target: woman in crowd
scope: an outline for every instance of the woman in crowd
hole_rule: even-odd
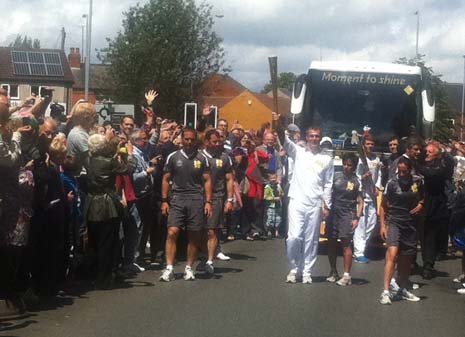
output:
[[[351,284],[351,279],[350,272],[352,264],[352,249],[351,244],[356,226],[363,210],[363,199],[361,195],[360,182],[355,173],[354,173],[358,163],[358,158],[352,153],[347,153],[342,156],[343,168],[343,172],[335,172],[332,190],[332,199],[333,203],[329,217],[326,221],[326,234],[328,238],[328,257],[331,270],[329,275],[327,281],[332,283],[336,282],[339,286],[346,286]],[[344,276],[338,280],[339,276],[336,268],[337,250],[337,240],[340,239],[343,250],[344,266]]]
[[[408,301],[418,301],[421,299],[408,291],[409,279],[411,267],[412,259],[416,254],[417,228],[417,217],[423,209],[424,199],[424,190],[422,178],[411,174],[412,164],[409,159],[402,157],[398,162],[397,175],[387,183],[380,211],[381,229],[381,236],[386,242],[387,246],[385,267],[384,270],[384,289],[379,300],[381,304],[391,304],[391,300],[392,296],[389,290],[390,283],[394,272],[396,260],[397,261],[398,281],[400,288],[397,293],[397,296]]]
[[[89,193],[86,201],[85,218],[87,224],[90,248],[96,252],[97,264],[96,287],[99,289],[108,289],[111,285],[111,278],[115,260],[120,222],[122,218],[122,204],[116,190],[116,176],[131,171],[134,167],[134,160],[132,155],[133,149],[130,143],[126,144],[128,159],[127,163],[121,162],[117,159],[117,149],[108,141],[106,137],[99,134],[95,134],[90,137],[88,142],[90,155],[88,171],[88,185]]]

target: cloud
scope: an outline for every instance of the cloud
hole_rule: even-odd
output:
[[[415,52],[416,17],[413,13],[418,10],[420,14],[420,53],[426,54],[426,59],[437,73],[442,73],[445,81],[462,82],[463,64],[462,56],[465,52],[465,21],[463,17],[465,2],[461,0],[438,1],[434,0],[413,1],[409,0],[387,0],[383,1],[357,0],[308,1],[294,0],[209,0],[214,7],[213,12],[217,16],[215,28],[224,39],[224,47],[227,53],[227,61],[233,68],[232,76],[253,90],[260,90],[269,79],[268,56],[277,55],[279,59],[279,71],[306,72],[311,61],[320,59],[320,54],[324,60],[370,60],[391,62],[402,56],[413,57]],[[61,1],[58,6],[56,0],[20,0],[15,3],[14,10],[0,12],[1,45],[9,44],[19,33],[40,39],[44,47],[56,48],[60,47],[60,29],[65,26],[67,34],[66,47],[80,47],[82,26],[85,22],[81,15],[88,12],[88,0]],[[123,17],[122,13],[138,3],[144,4],[148,0],[94,0],[93,35],[93,49],[106,46],[106,37],[114,37],[121,28]],[[1,4],[9,0],[0,0]]]

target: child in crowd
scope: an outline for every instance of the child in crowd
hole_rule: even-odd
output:
[[[277,179],[277,175],[273,173],[268,175],[268,182],[264,189],[265,213],[265,229],[270,237],[277,237],[279,234],[278,230],[281,223],[281,213],[282,205],[281,200],[284,194],[280,184]]]

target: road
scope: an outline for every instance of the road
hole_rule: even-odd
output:
[[[228,262],[217,262],[217,276],[205,279],[199,272],[195,281],[187,282],[181,279],[183,267],[180,263],[175,268],[178,279],[170,283],[158,283],[159,270],[148,270],[129,282],[122,288],[109,291],[88,291],[76,296],[55,300],[49,303],[40,311],[31,313],[18,320],[0,320],[3,329],[0,336],[49,337],[59,336],[74,337],[114,337],[227,336],[379,336],[386,337],[419,336],[426,337],[432,336],[465,337],[465,296],[458,295],[451,278],[459,272],[460,260],[450,260],[439,262],[437,266],[444,274],[430,281],[424,281],[418,276],[413,276],[412,280],[420,283],[421,288],[414,292],[423,299],[419,302],[395,302],[390,306],[383,306],[378,303],[378,297],[382,289],[383,259],[373,261],[366,265],[354,264],[352,275],[354,284],[344,288],[325,282],[328,266],[323,244],[318,260],[313,285],[285,284],[286,264],[284,240],[254,241],[256,242],[236,241],[225,245],[225,251],[234,258]],[[341,271],[341,257],[338,262]]]

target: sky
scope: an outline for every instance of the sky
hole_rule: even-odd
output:
[[[419,52],[426,55],[425,60],[445,81],[462,83],[464,78],[465,30],[465,0],[385,0],[381,1],[365,0],[206,0],[214,6],[215,30],[224,39],[223,46],[226,52],[226,64],[232,67],[231,76],[252,90],[261,90],[269,80],[268,56],[278,55],[278,72],[306,73],[312,60],[360,60],[390,62],[404,56],[412,58],[415,54],[417,15],[413,14],[418,10],[420,19]],[[16,0],[12,9],[12,0],[0,0],[1,8],[9,8],[0,12],[0,45],[8,45],[18,34],[27,35],[40,40],[43,48],[60,48],[60,31],[63,26],[67,32],[66,49],[81,46],[82,28],[86,21],[81,15],[88,12],[89,0]],[[120,30],[124,11],[138,3],[143,4],[148,0],[93,0],[92,50],[107,46],[106,37],[112,38]]]

